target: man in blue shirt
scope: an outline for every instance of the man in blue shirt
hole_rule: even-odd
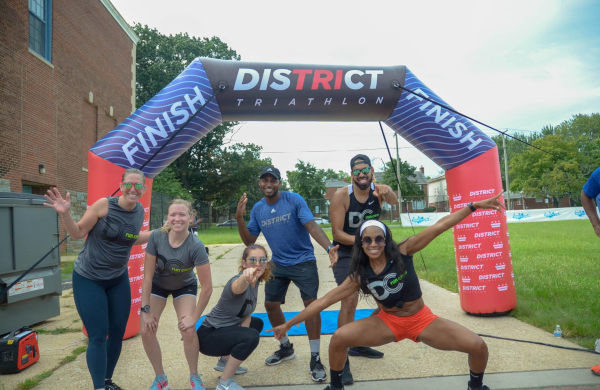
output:
[[[596,205],[600,211],[600,168],[597,168],[592,174],[584,186],[581,193],[581,199],[582,205],[594,229],[595,234],[600,238],[600,222],[593,199],[596,198]],[[591,368],[592,372],[596,375],[600,376],[600,364]],[[595,346],[595,350],[600,352],[600,336],[596,341]]]
[[[317,299],[319,281],[315,255],[310,236],[328,252],[332,266],[337,262],[337,246],[333,245],[321,228],[316,223],[312,214],[303,198],[297,194],[279,190],[281,176],[279,170],[273,167],[264,167],[259,176],[259,187],[265,197],[253,206],[248,226],[246,226],[243,217],[247,202],[246,193],[241,197],[236,212],[239,233],[246,246],[253,245],[262,231],[272,252],[272,260],[275,264],[272,270],[274,277],[265,283],[265,308],[272,326],[278,326],[286,322],[281,306],[284,302],[288,287],[291,281],[299,288],[305,308]],[[314,381],[320,382],[326,380],[326,373],[320,359],[320,339],[321,321],[320,316],[315,316],[305,322],[309,340],[311,353],[310,372]],[[287,336],[280,340],[280,349],[266,359],[266,365],[275,365],[295,357],[293,346]]]

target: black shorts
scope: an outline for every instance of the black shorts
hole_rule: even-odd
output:
[[[292,282],[299,288],[301,295],[301,299],[304,301],[317,298],[319,283],[318,269],[315,260],[308,261],[292,266],[287,267],[277,264],[272,268],[273,278],[266,282],[265,287],[265,302],[276,302],[285,303],[285,298],[289,284]]]
[[[198,284],[192,284],[188,285],[176,290],[166,290],[159,287],[153,282],[152,287],[151,295],[154,296],[165,299],[167,299],[169,295],[173,295],[173,299],[176,299],[182,296],[192,296],[197,297]]]
[[[335,266],[332,268],[334,275],[335,280],[339,287],[344,281],[345,281],[349,274],[349,270],[351,261],[351,251],[341,248],[338,251],[338,260]]]

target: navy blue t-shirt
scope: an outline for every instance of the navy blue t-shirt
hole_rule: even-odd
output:
[[[592,174],[589,179],[584,186],[583,190],[586,195],[591,198],[596,198],[596,203],[600,212],[600,168],[597,168]]]
[[[316,260],[314,253],[314,248],[311,242],[309,234],[304,225],[314,218],[305,201],[300,195],[281,190],[281,196],[276,203],[269,205],[264,198],[253,206],[251,213],[248,228],[251,234],[257,236],[262,232],[265,237],[272,252],[272,260],[277,264],[284,266],[291,266],[311,260]]]

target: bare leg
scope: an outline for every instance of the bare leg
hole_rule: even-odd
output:
[[[183,339],[184,351],[191,375],[199,373],[198,372],[199,343],[195,328],[196,326],[180,331]],[[185,316],[193,314],[196,304],[196,297],[192,296],[181,296],[173,301],[178,320]]]
[[[269,320],[274,328],[275,327],[281,325],[285,323],[285,317],[281,308],[281,302],[265,302],[265,308],[267,312]]]
[[[230,355],[226,365],[226,366],[220,378],[221,382],[223,382],[230,378],[234,376],[237,369],[238,369],[242,362],[242,360],[239,360],[231,356]]]
[[[468,329],[454,322],[441,318],[437,318],[421,332],[417,339],[422,342],[436,349],[463,352],[468,354],[468,361],[471,371],[478,373],[484,372],[487,364],[488,356],[488,349],[486,344],[481,337]]]
[[[164,374],[164,369],[162,363],[162,358],[160,346],[157,338],[157,334],[149,331],[145,328],[143,322],[140,317],[141,325],[143,347],[150,361],[156,375]],[[156,296],[151,296],[149,304],[151,308],[149,314],[159,321],[162,313],[166,305],[167,300]]]
[[[357,292],[351,296],[341,301],[341,306],[338,317],[338,329],[345,325],[354,321],[357,306],[359,297]]]
[[[320,339],[321,329],[321,319],[320,314],[312,317],[306,320],[305,323],[307,331],[308,339],[311,340],[315,340]],[[309,300],[303,301],[305,307],[309,307],[308,306],[317,299],[311,299]]]

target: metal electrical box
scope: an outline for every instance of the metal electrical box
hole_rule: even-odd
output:
[[[0,292],[14,281],[39,260],[59,242],[59,232],[58,215],[53,209],[43,206],[45,200],[43,196],[28,194],[0,192]],[[60,248],[56,248],[42,262],[6,293],[0,296],[0,335],[10,332],[23,326],[34,324],[59,315],[60,311],[59,295],[61,295]]]

